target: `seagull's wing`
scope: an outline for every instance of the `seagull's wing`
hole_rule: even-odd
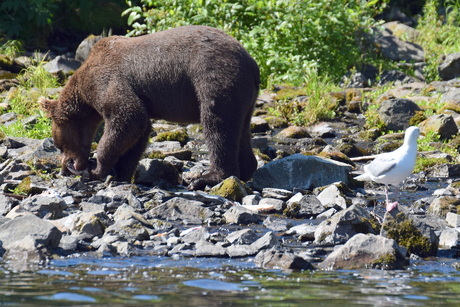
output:
[[[365,172],[374,177],[379,177],[386,174],[387,173],[392,169],[394,168],[397,163],[397,160],[389,155],[384,154],[379,156],[369,164],[364,167]]]

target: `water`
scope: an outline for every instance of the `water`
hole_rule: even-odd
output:
[[[412,265],[409,270],[399,271],[366,270],[329,272],[323,271],[284,272],[279,270],[266,270],[255,268],[250,259],[214,259],[204,258],[174,259],[162,257],[136,257],[128,259],[116,258],[95,258],[81,256],[54,260],[48,265],[34,272],[13,272],[4,268],[0,270],[0,305],[13,306],[30,306],[34,305],[59,306],[91,305],[136,306],[230,306],[292,306],[296,305],[333,306],[341,305],[348,306],[460,306],[460,272],[455,268],[458,264],[455,260],[438,258],[428,261],[420,261]]]

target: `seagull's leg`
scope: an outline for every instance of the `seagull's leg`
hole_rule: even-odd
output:
[[[398,203],[397,201],[391,203],[389,202],[388,191],[388,185],[385,185],[386,201],[386,208],[387,212],[390,212],[397,207]],[[398,190],[396,186],[396,193],[398,193]]]

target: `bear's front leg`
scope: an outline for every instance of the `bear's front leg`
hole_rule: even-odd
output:
[[[146,147],[151,129],[149,120],[146,115],[137,113],[131,113],[132,118],[126,116],[122,119],[106,120],[104,133],[98,145],[97,152],[97,166],[90,171],[91,177],[103,180],[108,175],[113,172],[116,180],[121,181],[126,181],[130,182],[135,171],[137,165]]]

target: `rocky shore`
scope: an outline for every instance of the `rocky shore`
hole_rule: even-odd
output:
[[[364,268],[397,269],[408,267],[422,257],[438,256],[457,257],[460,231],[460,185],[456,180],[460,175],[460,169],[455,158],[439,151],[421,152],[419,157],[441,159],[445,162],[416,173],[404,183],[397,210],[385,212],[383,186],[359,183],[351,179],[368,160],[366,156],[394,149],[401,143],[403,135],[395,132],[381,137],[378,131],[363,131],[364,115],[368,103],[361,95],[384,82],[394,82],[395,86],[377,97],[380,106],[377,112],[389,130],[402,130],[415,123],[424,133],[435,132],[450,146],[458,148],[457,134],[460,121],[460,80],[456,74],[454,54],[439,67],[445,81],[426,83],[420,71],[419,78],[410,77],[399,71],[385,72],[378,76],[369,74],[369,69],[344,77],[343,92],[331,93],[338,99],[340,115],[337,120],[323,121],[308,127],[288,126],[285,120],[268,115],[267,109],[274,105],[275,91],[265,91],[260,95],[252,121],[253,146],[258,155],[259,167],[252,180],[246,183],[232,177],[205,191],[187,191],[184,186],[207,170],[206,149],[199,125],[181,126],[165,122],[152,122],[155,135],[138,167],[133,183],[114,182],[109,176],[105,182],[88,180],[80,177],[63,177],[59,175],[59,150],[55,148],[52,139],[2,138],[0,146],[0,254],[5,264],[17,269],[28,269],[47,262],[50,258],[89,253],[99,257],[149,255],[163,255],[173,257],[252,257],[257,265],[264,268],[299,269],[351,269]],[[387,57],[406,55],[416,68],[423,67],[423,50],[399,39],[388,30],[372,38]],[[427,118],[420,118],[420,102],[443,106]],[[48,69],[54,73],[65,72],[63,55],[50,62]],[[0,124],[7,125],[17,120],[11,112],[0,116]],[[4,98],[15,81],[1,81]],[[71,65],[78,61],[71,57]]]

